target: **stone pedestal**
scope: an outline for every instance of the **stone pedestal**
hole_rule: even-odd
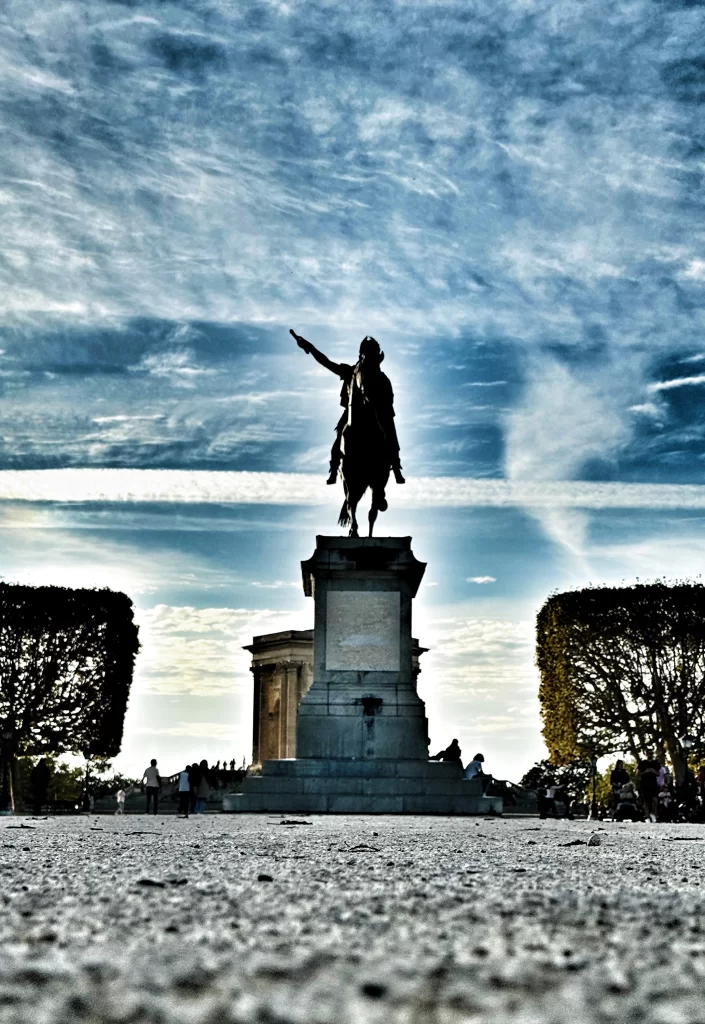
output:
[[[297,758],[372,759],[426,759],[428,755],[427,724],[424,705],[416,693],[412,662],[411,607],[426,566],[411,553],[410,538],[361,539],[318,537],[314,556],[302,564],[304,591],[315,603],[313,684],[300,703],[297,724]]]
[[[302,563],[304,592],[315,601],[313,683],[299,702],[296,730],[296,759],[263,760],[261,774],[246,776],[241,794],[225,795],[222,809],[232,812],[414,814],[465,814],[502,813],[502,797],[484,797],[481,780],[464,781],[461,765],[429,762],[425,705],[416,692],[412,658],[411,607],[426,567],[412,554],[410,538],[380,538],[358,539],[319,536],[313,557]]]

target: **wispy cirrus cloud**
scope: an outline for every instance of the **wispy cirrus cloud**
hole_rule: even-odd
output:
[[[648,385],[648,390],[651,392],[665,391],[686,386],[700,386],[705,385],[705,375],[690,376],[675,378],[670,380],[655,382]]]

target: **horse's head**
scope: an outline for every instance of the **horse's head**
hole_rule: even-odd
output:
[[[365,361],[366,363],[379,365],[384,359],[384,353],[381,349],[378,342],[373,337],[368,335],[364,338],[360,344],[359,353],[360,359]]]

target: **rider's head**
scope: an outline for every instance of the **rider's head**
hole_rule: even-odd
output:
[[[360,342],[359,356],[367,362],[381,364],[384,358],[384,353],[382,352],[378,343],[373,337],[368,335]]]

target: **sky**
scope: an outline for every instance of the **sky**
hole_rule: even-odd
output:
[[[133,597],[142,642],[117,767],[138,774],[154,755],[165,774],[196,758],[250,760],[251,682],[245,645],[258,633],[312,626],[313,603],[302,594],[299,562],[312,554],[317,534],[335,535],[342,488],[325,487],[340,383],[294,345],[290,326],[335,359],[352,362],[364,334],[379,339],[393,388],[406,486],[389,485],[390,510],[378,519],[378,534],[412,536],[414,553],[429,565],[414,608],[414,633],[426,648],[419,685],[435,750],[457,735],[467,761],[480,749],[494,775],[516,780],[545,752],[540,733],[533,637],[536,610],[557,589],[649,579],[698,577],[705,564],[704,290],[705,286],[705,4],[696,0],[423,0],[241,0],[5,0],[0,20],[0,575],[9,582],[116,587]]]

